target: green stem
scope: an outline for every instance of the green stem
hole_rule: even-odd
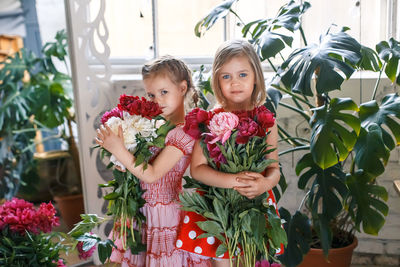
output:
[[[278,130],[279,132],[277,133],[284,133],[282,134],[289,138],[290,137],[292,136],[278,124],[277,127],[278,125]],[[288,139],[292,142],[287,142],[290,144],[296,146],[302,146],[303,144],[296,141],[297,140],[292,140]]]
[[[306,150],[310,149],[310,146],[308,145],[303,145],[305,146],[300,146],[289,149],[278,153],[279,157],[280,156],[296,151],[302,150]]]
[[[271,85],[275,88],[291,96],[297,100],[307,105],[310,109],[315,108],[315,106],[310,103],[307,99],[303,99],[298,96],[290,91],[286,89],[279,86],[273,85]]]
[[[306,114],[304,110],[301,110],[297,108],[283,102],[278,103],[283,106],[298,113],[307,121],[311,120],[310,119],[310,117]]]
[[[277,69],[276,68],[270,60],[268,57],[267,60],[273,69],[275,73],[276,71],[277,73]]]
[[[305,45],[306,47],[308,45],[307,42],[304,32],[302,26],[299,27],[299,28],[301,35],[302,38]]]
[[[231,9],[230,8],[230,12],[234,14],[240,21],[243,25],[246,25],[246,23],[244,23],[244,21],[240,18],[236,12]]]
[[[372,99],[370,100],[374,100],[376,96],[378,86],[381,78],[381,74],[382,74],[384,67],[385,69],[386,62],[385,62],[380,70],[378,78],[376,82],[372,96]]]
[[[279,54],[281,58],[283,61],[284,63],[285,59],[281,53],[280,51]]]
[[[286,142],[288,140],[298,140],[306,142],[306,143],[310,143],[310,140],[308,139],[297,137],[290,137],[282,139],[281,139],[277,142]]]

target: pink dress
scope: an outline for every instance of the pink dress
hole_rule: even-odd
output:
[[[177,164],[159,180],[151,184],[141,182],[141,188],[147,191],[142,196],[147,202],[141,210],[146,217],[146,223],[142,229],[143,242],[147,247],[147,251],[136,255],[131,254],[130,250],[124,251],[119,240],[115,240],[118,249],[113,249],[110,261],[120,263],[124,267],[140,267],[144,266],[148,267],[191,266],[211,266],[208,260],[200,258],[178,249],[175,245],[177,238],[178,229],[181,222],[183,213],[180,208],[179,199],[179,195],[182,190],[182,178],[185,171],[190,163],[192,150],[194,144],[194,140],[184,132],[182,126],[178,126],[169,132],[166,138],[166,145],[174,146],[181,150],[184,154]]]

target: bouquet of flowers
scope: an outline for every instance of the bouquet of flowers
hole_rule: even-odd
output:
[[[287,243],[286,233],[281,226],[281,221],[274,207],[266,203],[267,193],[250,200],[232,189],[224,189],[207,186],[190,178],[185,178],[187,182],[185,187],[197,188],[197,192],[181,194],[180,198],[184,210],[193,211],[203,216],[208,220],[196,223],[206,233],[196,238],[213,236],[219,239],[222,243],[217,249],[216,256],[221,255],[228,251],[232,263],[232,259],[241,250],[243,254],[244,266],[255,266],[256,259],[261,256],[267,259],[283,244]],[[268,129],[274,125],[275,119],[272,113],[263,105],[250,111],[224,112],[221,108],[213,111],[205,111],[201,109],[195,109],[187,115],[184,130],[193,137],[200,140],[200,144],[207,159],[209,166],[220,171],[230,173],[237,173],[242,171],[263,172],[274,160],[265,158],[266,155],[272,151],[266,141],[268,134]]]
[[[53,228],[59,226],[59,218],[55,216],[56,212],[54,206],[50,203],[43,203],[36,209],[33,204],[22,199],[14,198],[0,205],[0,266],[54,266],[61,267],[65,266],[64,261],[59,255],[60,251],[65,251],[77,248],[79,252],[79,257],[83,259],[90,257],[95,247],[76,240],[69,240],[65,234],[57,232],[52,232]]]
[[[135,96],[129,96],[124,94],[120,96],[118,106],[107,112],[103,115],[101,120],[102,124],[109,126],[114,133],[118,134],[118,128],[122,127],[125,148],[135,156],[135,167],[143,163],[145,168],[154,155],[159,149],[164,147],[165,139],[168,132],[174,127],[161,116],[162,111],[157,103]],[[104,200],[109,200],[108,211],[107,215],[113,216],[114,224],[114,238],[120,239],[123,249],[127,249],[129,247],[132,253],[136,254],[147,248],[141,242],[141,227],[146,219],[139,209],[146,203],[142,196],[144,192],[141,188],[139,179],[135,177],[131,172],[125,171],[125,167],[111,154],[107,150],[101,149],[101,157],[107,156],[110,160],[108,167],[119,166],[113,170],[114,179],[105,184],[101,184],[100,187],[111,187],[113,191],[104,196]],[[81,236],[106,220],[94,214],[81,215],[83,220],[75,226],[69,234],[74,237]],[[111,254],[113,242],[103,243],[99,250],[100,261],[104,262]]]

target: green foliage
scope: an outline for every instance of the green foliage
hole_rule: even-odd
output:
[[[4,178],[0,180],[0,198],[10,199],[17,193],[21,184],[28,184],[29,182],[21,179],[26,176],[27,172],[32,170],[35,132],[36,128],[45,130],[56,127],[73,118],[69,111],[72,105],[71,87],[70,77],[58,71],[54,66],[53,57],[65,62],[67,41],[65,31],[59,31],[56,36],[57,41],[53,43],[47,43],[42,50],[44,57],[38,57],[29,50],[24,49],[10,57],[3,63],[0,72],[0,122],[0,148],[2,152],[0,158],[0,173]]]
[[[43,234],[33,235],[26,231],[26,237],[14,232],[10,231],[7,226],[0,232],[0,266],[18,266],[47,267],[56,267],[59,259],[59,254],[61,250],[65,250],[67,248],[60,242],[64,239],[59,235],[55,233],[51,234]],[[55,239],[54,238],[58,239],[58,243]]]

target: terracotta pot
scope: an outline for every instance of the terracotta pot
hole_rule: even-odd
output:
[[[338,248],[330,249],[329,252],[328,259],[326,259],[323,253],[323,249],[317,249],[311,248],[309,252],[305,256],[302,263],[297,267],[329,267],[333,266],[338,267],[349,267],[351,263],[351,260],[353,252],[358,243],[357,237],[354,237],[353,243],[346,247],[342,248]]]
[[[59,196],[55,196],[54,199],[61,214],[62,219],[65,223],[69,231],[70,230],[71,230],[75,224],[81,221],[80,214],[84,214],[83,194],[78,194],[80,195]]]

